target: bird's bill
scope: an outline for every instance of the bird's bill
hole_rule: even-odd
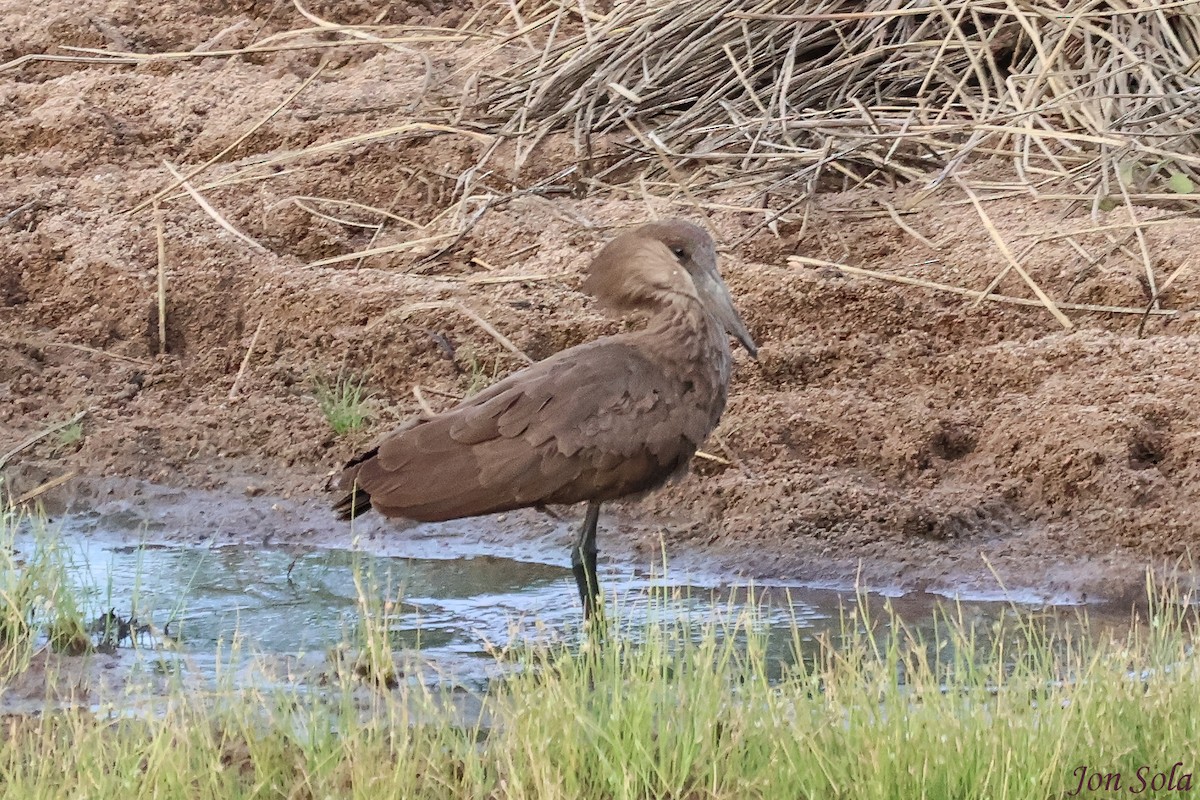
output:
[[[756,344],[747,329],[744,322],[734,308],[730,305],[730,311],[731,317],[727,320],[723,320],[727,332],[735,338],[739,342],[752,358],[757,359],[758,349]]]
[[[701,292],[707,296],[708,305],[714,315],[721,323],[728,334],[732,336],[742,345],[752,358],[757,358],[758,349],[743,320],[737,311],[727,288],[719,278],[706,277],[706,279],[699,281]]]

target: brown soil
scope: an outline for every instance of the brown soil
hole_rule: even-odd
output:
[[[166,355],[159,355],[156,217],[150,209],[126,212],[170,182],[164,159],[186,169],[216,155],[296,89],[314,71],[324,51],[295,50],[263,55],[116,66],[38,62],[0,75],[0,452],[86,408],[80,439],[53,433],[9,459],[5,489],[16,496],[70,472],[77,477],[41,497],[52,504],[130,485],[111,478],[138,478],[159,486],[307,500],[299,538],[341,535],[321,492],[331,470],[384,429],[418,409],[411,387],[419,383],[435,405],[520,362],[467,317],[452,308],[405,309],[432,299],[464,302],[534,359],[618,328],[576,290],[588,258],[617,228],[656,215],[701,216],[692,206],[657,198],[522,196],[492,205],[460,241],[443,240],[364,260],[310,267],[312,261],[416,237],[402,222],[374,230],[312,215],[292,198],[319,197],[364,203],[428,225],[426,236],[456,230],[454,183],[486,146],[468,135],[431,132],[395,137],[279,165],[276,177],[202,190],[223,217],[266,250],[236,240],[186,196],[165,200],[161,212],[167,266]],[[722,270],[762,350],[758,365],[740,358],[730,406],[707,450],[730,463],[699,460],[692,476],[624,512],[653,523],[628,526],[623,546],[656,550],[661,531],[671,552],[750,575],[844,582],[860,567],[867,581],[908,587],[985,586],[993,567],[1010,586],[1113,592],[1137,582],[1144,564],[1178,560],[1200,541],[1200,412],[1191,395],[1200,372],[1196,270],[1185,269],[1162,299],[1178,316],[1150,318],[1139,338],[1137,316],[1069,311],[1075,328],[1066,332],[1044,309],[989,302],[973,309],[959,296],[787,263],[794,254],[982,289],[1006,263],[963,195],[946,189],[905,221],[937,246],[934,250],[903,231],[881,209],[910,200],[916,188],[817,195],[804,229],[757,230],[763,215],[711,209],[705,219],[726,247]],[[260,158],[405,123],[461,94],[475,48],[437,42],[398,50],[365,47],[333,50],[321,74],[298,98],[194,182],[202,187]],[[235,48],[306,24],[288,3],[227,1],[195,12],[189,4],[106,2],[20,4],[4,0],[0,61],[69,45],[141,52]],[[1059,239],[1035,247],[1021,262],[1048,294],[1063,302],[1144,306],[1149,295],[1138,243],[1121,230],[1114,249],[1103,232],[1076,236],[1091,260]],[[988,201],[987,211],[1016,251],[1037,234],[1128,222],[1128,215],[1021,197]],[[372,425],[348,436],[335,436],[317,406],[312,383],[342,374],[362,378],[371,392]],[[1200,253],[1200,227],[1183,218],[1146,231],[1158,283]],[[465,13],[433,1],[391,4],[383,22],[453,26]],[[313,12],[348,23],[372,22],[385,3],[309,3]],[[572,148],[550,139],[518,184],[567,164]],[[320,210],[350,222],[375,223],[378,214],[326,204]],[[999,285],[1003,294],[1032,296],[1014,274]],[[469,282],[467,277],[532,276],[508,283]],[[968,171],[1007,174],[1009,166],[977,163]],[[461,206],[469,216],[490,200],[481,195]],[[253,341],[238,395],[230,390]],[[144,507],[170,501],[166,492],[145,495]],[[1137,208],[1141,218],[1166,215],[1163,209]]]

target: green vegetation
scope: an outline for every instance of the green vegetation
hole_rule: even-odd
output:
[[[152,795],[163,797],[327,797],[529,798],[834,797],[862,798],[1062,796],[1079,786],[1078,767],[1121,774],[1125,787],[1137,787],[1139,768],[1147,781],[1177,762],[1196,763],[1200,685],[1176,619],[1161,619],[1148,636],[1101,644],[1055,639],[1029,618],[1016,626],[1018,645],[985,646],[982,663],[971,662],[972,632],[955,620],[938,641],[919,643],[900,635],[886,639],[865,632],[864,620],[847,620],[858,632],[772,683],[762,640],[748,619],[652,624],[639,632],[644,642],[616,636],[605,649],[524,646],[507,655],[526,667],[494,685],[479,716],[463,720],[450,690],[428,689],[417,667],[395,688],[367,692],[353,671],[335,671],[320,694],[298,687],[273,691],[239,688],[227,681],[212,692],[185,691],[181,682],[163,700],[101,716],[80,710],[9,719],[0,749],[0,778],[16,797]]]
[[[84,437],[83,421],[79,420],[70,424],[58,431],[56,435],[59,450],[67,450],[75,447]]]
[[[162,669],[164,655],[147,650],[142,657],[157,689],[96,705],[85,671],[65,669],[97,657],[75,656],[55,630],[82,631],[81,605],[65,582],[62,554],[42,527],[36,552],[0,562],[1,619],[7,686],[27,685],[41,663],[49,709],[41,714],[8,713],[0,733],[0,781],[7,796],[30,798],[85,797],[724,798],[1018,798],[1067,796],[1092,776],[1119,774],[1123,790],[1149,785],[1178,762],[1175,785],[1194,767],[1200,747],[1200,678],[1190,644],[1195,614],[1181,598],[1150,589],[1151,619],[1115,634],[1058,625],[1050,618],[1016,612],[984,632],[952,606],[930,634],[916,634],[894,615],[847,614],[839,636],[805,643],[797,631],[790,646],[800,657],[783,664],[769,654],[764,625],[749,612],[692,618],[671,599],[657,600],[648,622],[622,622],[620,605],[609,609],[611,630],[604,646],[568,635],[560,644],[519,642],[495,654],[503,673],[483,693],[451,688],[429,667],[395,652],[388,625],[397,607],[370,573],[356,572],[362,619],[318,682],[280,681],[264,657],[262,681],[240,668],[218,669],[216,677],[199,679],[185,657]],[[17,519],[10,511],[2,520],[10,546]],[[62,697],[78,697],[81,707],[63,706]]]
[[[331,383],[321,379],[313,379],[314,391],[320,410],[336,434],[341,436],[361,428],[370,417],[366,404],[369,394],[365,389],[364,382],[343,377],[339,377]]]
[[[80,654],[91,648],[78,595],[69,578],[67,555],[54,538],[48,535],[44,518],[24,519],[17,510],[4,505],[0,509],[0,676],[12,676],[27,669],[40,640],[54,652]],[[21,549],[15,545],[16,530],[23,521],[31,527],[32,545]]]
[[[490,368],[477,354],[473,348],[465,347],[462,349],[466,366],[466,384],[464,390],[464,397],[471,397],[489,386],[497,380],[501,371],[501,358],[492,359]]]

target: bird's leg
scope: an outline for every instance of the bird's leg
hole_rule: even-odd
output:
[[[587,506],[587,511],[572,552],[572,566],[584,611],[584,620],[591,620],[595,614],[600,592],[597,573],[597,554],[596,535],[600,506],[599,501],[590,501]]]

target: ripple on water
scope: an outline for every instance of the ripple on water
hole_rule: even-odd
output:
[[[428,541],[419,546],[421,557],[383,556],[345,550],[130,543],[128,530],[95,517],[67,519],[54,526],[70,554],[73,579],[88,592],[88,602],[97,615],[111,608],[161,629],[172,619],[192,663],[216,670],[218,658],[236,639],[247,656],[288,657],[310,662],[353,638],[360,615],[360,593],[384,612],[392,642],[397,649],[416,651],[454,681],[470,685],[485,682],[498,669],[492,647],[507,644],[515,635],[528,639],[577,636],[580,612],[573,575],[565,561],[561,565],[457,549],[444,558],[432,557]],[[811,644],[822,633],[839,634],[843,619],[861,599],[855,593],[780,582],[749,588],[709,578],[664,577],[610,562],[600,575],[609,597],[615,596],[630,636],[647,620],[670,623],[683,617],[731,619],[751,607],[755,624],[771,630],[770,657],[790,661],[794,641]],[[939,599],[925,594],[890,600],[913,631],[932,625]],[[967,619],[987,623],[1013,607],[1009,602],[970,602],[960,606]],[[24,534],[17,547],[33,547],[31,534]],[[884,601],[876,595],[868,600],[877,609]]]

